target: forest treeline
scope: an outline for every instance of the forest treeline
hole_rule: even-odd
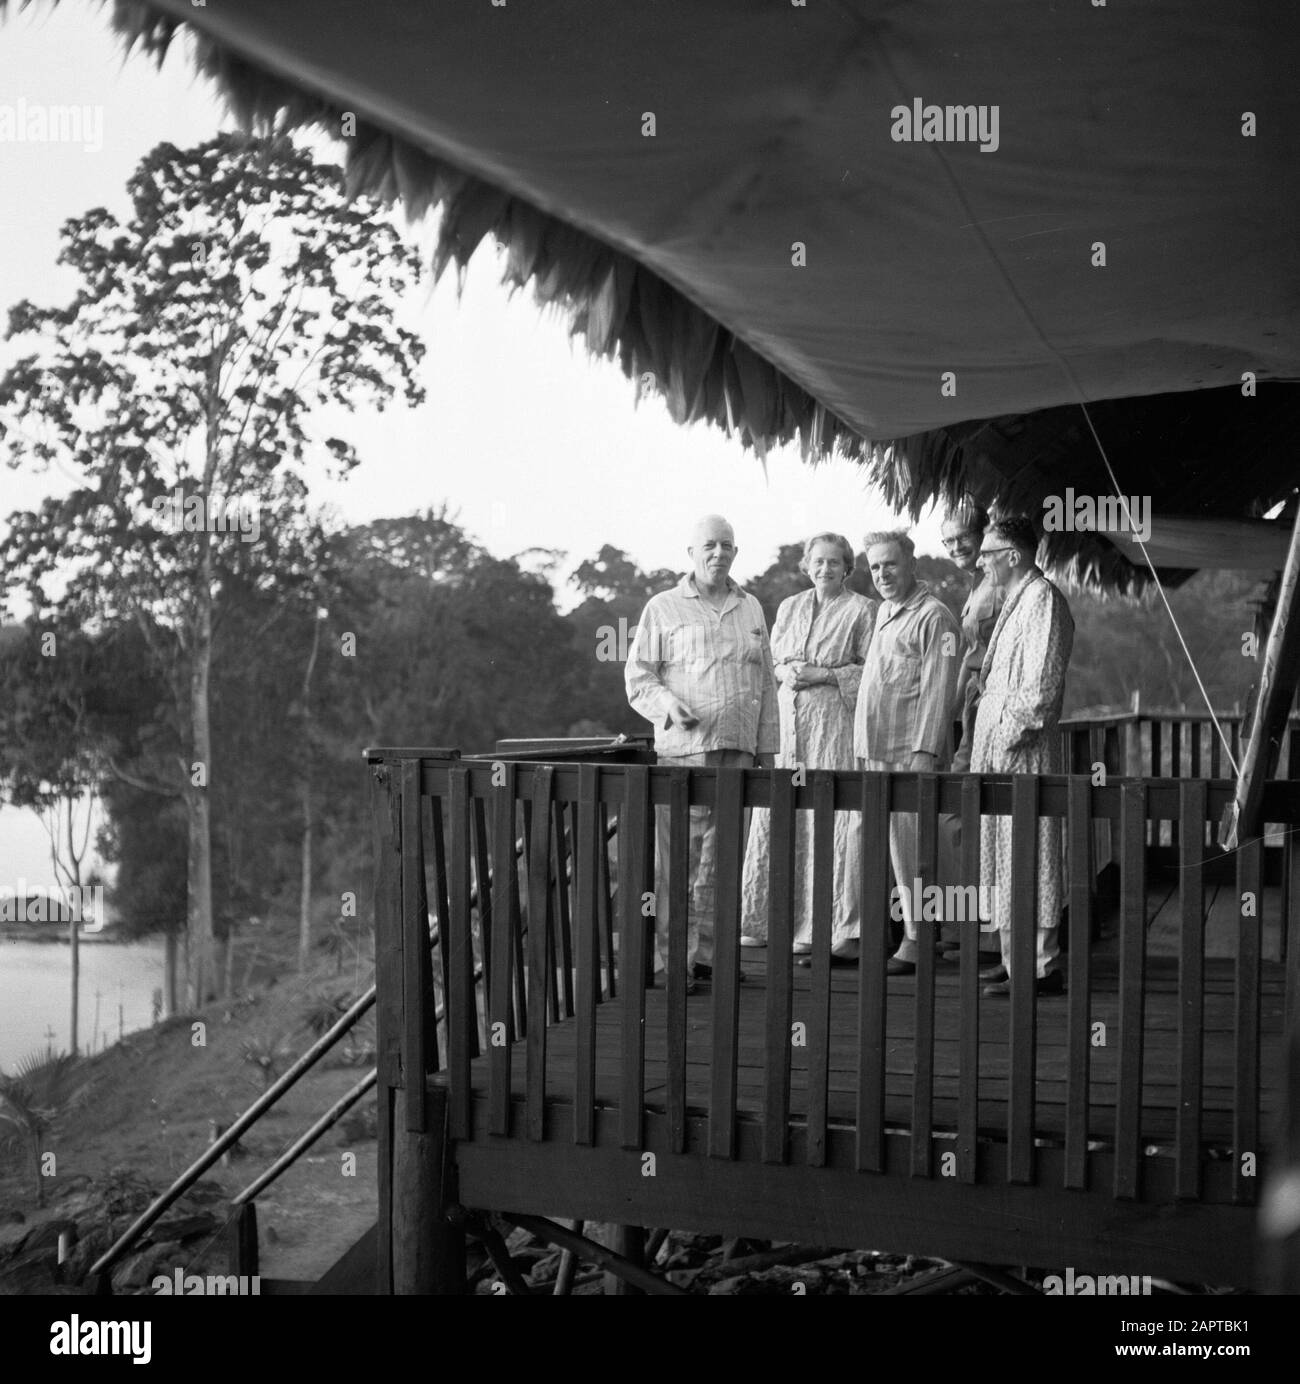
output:
[[[627,553],[608,545],[576,568],[565,591],[552,582],[562,553],[499,558],[480,547],[445,513],[429,513],[351,528],[333,537],[310,600],[288,601],[233,587],[220,595],[213,634],[211,808],[216,932],[298,916],[304,822],[311,813],[313,932],[327,938],[351,895],[368,898],[370,840],[364,746],[393,744],[489,750],[498,738],[645,732],[623,695],[623,660],[644,602],[680,577],[674,570],[643,571]],[[97,849],[116,869],[115,908],[130,933],[184,929],[188,845],[183,790],[185,729],[177,720],[178,701],[145,655],[147,632],[126,621],[94,631],[12,624],[0,631],[0,752],[7,801],[31,802],[41,784],[95,782],[106,818]],[[1071,593],[1077,628],[1066,712],[1126,707],[1135,690],[1147,706],[1199,706],[1194,679],[1162,606]],[[1169,596],[1215,705],[1229,707],[1245,698],[1255,665],[1242,655],[1243,635],[1252,629],[1249,580],[1203,573]],[[761,600],[770,625],[780,601],[808,584],[797,568],[801,545],[791,542],[764,571],[742,583]],[[921,574],[959,614],[967,581],[946,558],[920,558]],[[873,596],[861,561],[850,583]]]

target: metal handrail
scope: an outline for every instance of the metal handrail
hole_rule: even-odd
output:
[[[112,1266],[143,1232],[153,1225],[172,1204],[206,1171],[287,1091],[375,1004],[377,989],[373,985],[314,1044],[169,1186],[90,1267],[89,1274],[101,1274]]]
[[[376,1067],[315,1122],[304,1134],[252,1183],[230,1200],[233,1206],[243,1205],[269,1186],[369,1091],[376,1085],[378,1071]]]
[[[125,1230],[115,1243],[90,1266],[89,1275],[102,1274],[112,1267],[142,1234],[246,1133],[310,1068],[334,1046],[375,1003],[377,991],[373,984],[348,1010],[189,1167]],[[377,1068],[324,1114],[253,1183],[232,1199],[232,1205],[243,1205],[281,1175],[343,1115],[373,1087],[377,1079]],[[515,841],[515,857],[523,855],[525,844],[522,836]],[[470,908],[478,907],[478,885],[470,891]],[[438,926],[430,925],[430,944],[438,943]],[[475,984],[484,976],[481,963],[474,968],[473,980]],[[444,1005],[435,1010],[435,1024],[445,1015]],[[607,829],[606,838],[611,840],[617,828],[612,822]],[[572,857],[566,863],[566,875],[572,875]]]

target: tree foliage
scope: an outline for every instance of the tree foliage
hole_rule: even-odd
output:
[[[212,664],[223,615],[237,607],[232,592],[290,599],[316,582],[323,536],[306,503],[313,420],[325,404],[382,409],[400,395],[411,405],[424,398],[416,373],[424,345],[396,322],[395,305],[420,276],[419,256],[367,199],[348,200],[342,173],[289,142],[224,134],[192,150],[161,144],[142,162],[128,184],[134,213],[124,224],[102,207],[65,223],[60,261],[77,273],[81,287],[65,307],[19,303],[10,312],[9,334],[35,343],[0,380],[0,450],[12,466],[56,467],[76,478],[72,488],[10,518],[0,557],[5,586],[22,585],[38,619],[95,628],[133,621],[172,692],[180,751],[154,787],[183,795],[188,825],[187,904],[191,1001],[201,1002],[214,993],[210,783],[215,772],[210,703]],[[326,437],[319,444],[340,474],[356,465],[356,452],[343,437]]]

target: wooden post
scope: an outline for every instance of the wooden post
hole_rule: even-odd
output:
[[[399,1094],[393,1140],[392,1207],[390,1229],[392,1260],[392,1292],[397,1295],[462,1295],[465,1291],[465,1236],[458,1205],[452,1141],[449,1136],[447,1090],[441,1086],[428,1090],[425,1106],[427,1131],[411,1131],[406,1108],[410,1089]]]
[[[393,1291],[390,1229],[394,1210],[393,1185],[394,1087],[399,1084],[400,1007],[402,978],[400,948],[401,908],[400,877],[400,826],[396,796],[392,792],[392,770],[388,764],[372,764],[371,807],[375,872],[373,910],[375,919],[378,1183],[378,1243],[376,1249],[376,1295],[388,1295]]]
[[[1262,833],[1264,825],[1259,819],[1265,781],[1277,759],[1300,674],[1300,568],[1300,510],[1298,506],[1285,568],[1279,586],[1277,601],[1261,668],[1245,754],[1239,759],[1239,770],[1233,803],[1220,830],[1220,843],[1229,850]]]
[[[229,1230],[228,1255],[229,1272],[233,1275],[251,1277],[259,1275],[259,1261],[256,1207],[253,1201],[237,1204]]]
[[[646,1233],[643,1227],[616,1225],[610,1228],[609,1247],[640,1268],[645,1268],[645,1247]],[[634,1286],[625,1279],[613,1273],[606,1273],[604,1291],[606,1295],[646,1295],[644,1290]]]

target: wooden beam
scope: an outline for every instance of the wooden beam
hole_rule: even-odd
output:
[[[1261,808],[1264,785],[1271,768],[1275,764],[1300,675],[1300,623],[1297,594],[1300,589],[1300,509],[1299,505],[1279,589],[1276,607],[1264,655],[1252,717],[1249,739],[1240,765],[1235,796],[1220,830],[1220,844],[1231,850],[1262,831]]]

